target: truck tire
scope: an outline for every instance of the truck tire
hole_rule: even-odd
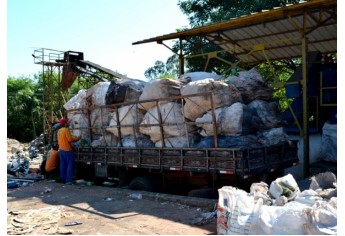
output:
[[[94,177],[93,181],[95,185],[101,185],[99,186],[103,185],[104,182],[106,182],[107,178],[99,177]]]
[[[129,185],[129,189],[134,190],[139,190],[151,192],[156,192],[158,189],[157,185],[153,179],[151,177],[147,176],[139,176],[141,177],[137,177],[132,180]]]
[[[188,192],[188,196],[191,197],[203,198],[210,199],[214,199],[218,198],[218,194],[217,194],[216,190],[215,190],[211,188],[204,188],[200,189],[195,189]]]
[[[88,165],[82,164],[80,166],[79,164],[76,170],[76,176],[79,178],[77,179],[81,178],[85,180],[86,181],[91,181],[93,182],[95,178],[95,171],[93,166],[92,165]]]

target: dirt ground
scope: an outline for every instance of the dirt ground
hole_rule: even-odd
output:
[[[217,234],[216,227],[216,218],[214,217],[216,200],[212,200],[145,192],[122,189],[111,186],[89,186],[86,182],[80,181],[73,185],[68,185],[42,180],[23,186],[7,189],[7,234],[25,234],[36,235],[51,234],[98,235],[152,235],[156,234],[171,235],[192,235]]]

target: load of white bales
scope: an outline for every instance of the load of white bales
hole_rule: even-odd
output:
[[[185,98],[184,113],[185,117],[190,120],[193,121],[213,108],[232,105],[233,103],[242,101],[241,95],[237,88],[233,85],[229,85],[221,81],[215,81],[212,79],[205,79],[189,83],[181,88],[181,95],[193,95],[195,94],[206,93],[210,95],[200,96],[201,95]],[[210,102],[213,101],[213,103]]]
[[[119,108],[117,112],[116,111],[111,113],[110,116],[110,121],[108,127],[105,129],[117,137],[122,136],[122,137],[130,135],[134,135],[139,133],[138,126],[143,120],[144,114],[144,112],[138,108],[139,107],[135,104],[129,104],[131,105],[126,105]],[[122,124],[120,125],[124,127],[118,127],[118,124]],[[120,134],[119,132],[120,129]]]
[[[189,76],[183,77],[184,81],[172,79],[163,79],[146,82],[136,105],[123,106],[118,109],[119,115],[119,122],[114,111],[105,114],[101,109],[103,120],[97,122],[97,112],[91,113],[91,124],[99,127],[106,127],[106,131],[117,137],[119,136],[117,124],[122,126],[120,130],[122,139],[127,136],[127,140],[131,139],[135,140],[136,136],[147,137],[158,147],[164,146],[169,147],[189,147],[196,128],[199,127],[199,133],[206,137],[214,135],[212,116],[216,117],[216,129],[218,135],[233,136],[245,135],[280,127],[281,121],[279,114],[279,108],[276,103],[271,101],[272,97],[271,89],[267,86],[259,73],[254,68],[248,71],[239,72],[238,76],[229,77],[223,81],[211,79],[209,73],[204,74],[206,78],[200,77],[200,72],[198,77],[193,79]],[[108,82],[100,82],[86,92],[92,105],[103,105]],[[173,96],[189,95],[183,99],[169,99]],[[125,146],[134,146],[138,144],[128,144]],[[185,78],[189,78],[191,82],[186,82]],[[218,80],[222,76],[215,75]],[[159,99],[158,103],[153,99]]]

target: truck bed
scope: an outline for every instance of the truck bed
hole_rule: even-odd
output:
[[[297,147],[297,141],[293,140],[267,147],[249,148],[154,148],[138,148],[116,147],[76,147],[76,162],[80,162],[92,165],[102,166],[114,166],[132,168],[143,168],[160,170],[202,172],[208,172],[237,175],[243,178],[258,176],[265,173],[287,168],[298,164]]]

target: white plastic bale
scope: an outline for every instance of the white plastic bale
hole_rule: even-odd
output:
[[[282,119],[282,115],[281,110],[277,102],[269,102],[262,100],[254,100],[247,105],[251,109],[255,109],[261,121],[261,123],[258,128],[261,130],[265,130],[277,127],[281,125]]]
[[[160,105],[160,113],[162,121],[163,127],[163,132],[164,137],[168,137],[181,136],[185,135],[187,131],[188,132],[194,129],[194,127],[190,125],[185,125],[181,104],[173,102],[168,102],[170,103],[165,103]],[[158,110],[156,106],[154,106],[146,113],[139,129],[141,133],[149,135],[152,141],[155,142],[162,139],[161,129],[159,125],[159,119]]]
[[[142,93],[139,98],[139,102],[140,101],[155,99],[168,98],[174,96],[179,96],[180,94],[180,89],[182,85],[182,83],[176,80],[170,79],[160,79],[158,80],[153,80],[146,83]],[[147,111],[152,107],[156,105],[156,102],[141,102],[139,108],[144,110]]]
[[[119,125],[126,126],[132,126],[130,127],[122,127],[120,128],[121,136],[123,137],[129,135],[133,135],[139,132],[138,129],[138,125],[142,122],[144,115],[142,110],[138,109],[136,105],[132,103],[132,105],[123,106],[118,109],[119,119]],[[118,123],[117,119],[116,112],[112,112],[110,120],[109,125],[110,126],[105,129],[115,135],[116,137],[120,137],[119,136],[118,128],[116,127]]]
[[[93,131],[94,134],[103,135],[104,135],[106,130],[106,129],[104,128],[108,126],[111,115],[110,115],[112,110],[109,108],[94,108],[96,109],[92,109],[90,113],[91,127],[93,127],[92,131]]]
[[[88,89],[86,93],[86,97],[87,99],[91,97],[91,105],[102,106],[102,105],[106,105],[105,97],[109,86],[110,84],[110,82],[100,82]]]
[[[320,152],[319,154],[319,158],[325,161],[336,162],[337,162],[337,124],[330,124],[326,122],[323,127],[322,129],[321,146]]]
[[[237,76],[230,76],[224,80],[229,84],[231,84],[235,86],[241,93],[243,101],[246,104],[256,99],[269,100],[272,98],[273,93],[273,89],[269,87],[265,84],[265,80],[264,80],[259,72],[254,68],[251,69],[247,71],[240,71]]]
[[[89,128],[88,130],[89,125],[87,115],[84,113],[79,113],[71,112],[73,113],[68,113],[67,117],[70,119],[70,124],[71,134],[76,137],[79,136],[80,136],[83,138],[89,137]]]
[[[214,74],[216,73],[212,73],[200,71],[198,72],[192,72],[186,73],[180,76],[180,79],[185,79],[190,78],[191,81],[195,81],[207,79],[220,80],[224,78],[222,75]]]
[[[124,102],[135,102],[139,101],[139,99],[142,93],[146,83],[145,81],[130,79],[120,79],[122,80],[118,80],[118,82],[119,84],[127,87],[126,94],[126,96]]]
[[[192,138],[189,134],[188,137],[188,138],[185,136],[173,137],[169,137],[164,139],[165,146],[164,147],[175,148],[185,148],[190,147],[191,142]],[[163,147],[163,143],[163,142],[164,141],[160,140],[155,143],[155,147]]]
[[[289,140],[288,136],[285,132],[282,126],[277,128],[273,128],[258,132],[257,133],[258,139],[259,137],[259,142],[265,146],[271,146]]]
[[[230,106],[220,107],[222,108],[215,109],[216,125],[218,135],[234,136],[241,135],[242,131],[243,112],[243,108],[244,104],[237,102]],[[200,134],[204,136],[214,136],[214,131],[212,121],[212,112],[210,111],[200,118],[196,118],[196,125],[203,128]],[[207,121],[209,123],[203,123]]]
[[[247,71],[240,71],[237,76],[230,76],[226,79],[228,79],[232,80],[232,83],[237,87],[241,87],[245,88],[247,87],[251,88],[263,85],[265,81],[264,80],[260,73],[255,69],[257,68],[253,68]]]
[[[122,137],[122,146],[125,147],[136,147],[149,148],[154,147],[154,143],[152,142],[148,136],[144,135],[139,135],[137,136],[131,135],[127,136],[126,135],[123,139]]]
[[[203,136],[212,136],[214,135],[214,131],[213,124],[211,123],[213,120],[212,112],[210,111],[209,111],[201,117],[199,117],[195,120],[196,126],[201,127],[202,129],[200,133]],[[216,109],[215,110],[216,129],[217,134],[220,134],[221,130],[221,126],[219,124],[219,115],[223,110],[225,108],[218,108]]]
[[[198,80],[200,81],[191,82],[181,88],[181,95],[187,95],[207,93],[213,93],[213,105],[211,102],[211,97],[204,95],[196,96],[185,98],[184,113],[185,117],[191,121],[195,121],[199,117],[205,113],[213,108],[216,108],[224,106],[228,106],[236,102],[241,102],[242,100],[240,93],[235,86],[231,85],[227,85],[226,83],[219,81],[215,81],[211,79]]]
[[[221,126],[221,134],[224,135],[234,136],[241,135],[242,131],[242,129],[243,123],[242,125],[243,117],[243,108],[244,104],[238,102],[236,103],[235,103],[230,106],[224,107],[223,111],[219,114],[219,122]]]
[[[113,135],[109,134],[105,134],[104,136],[102,135],[97,139],[92,142],[91,145],[93,147],[99,147],[99,146],[103,147],[107,146],[116,147],[118,144],[118,139]]]
[[[87,108],[87,103],[85,97],[86,99],[86,89],[80,89],[77,94],[71,98],[68,102],[64,104],[64,108],[68,111],[68,110],[77,109]]]

